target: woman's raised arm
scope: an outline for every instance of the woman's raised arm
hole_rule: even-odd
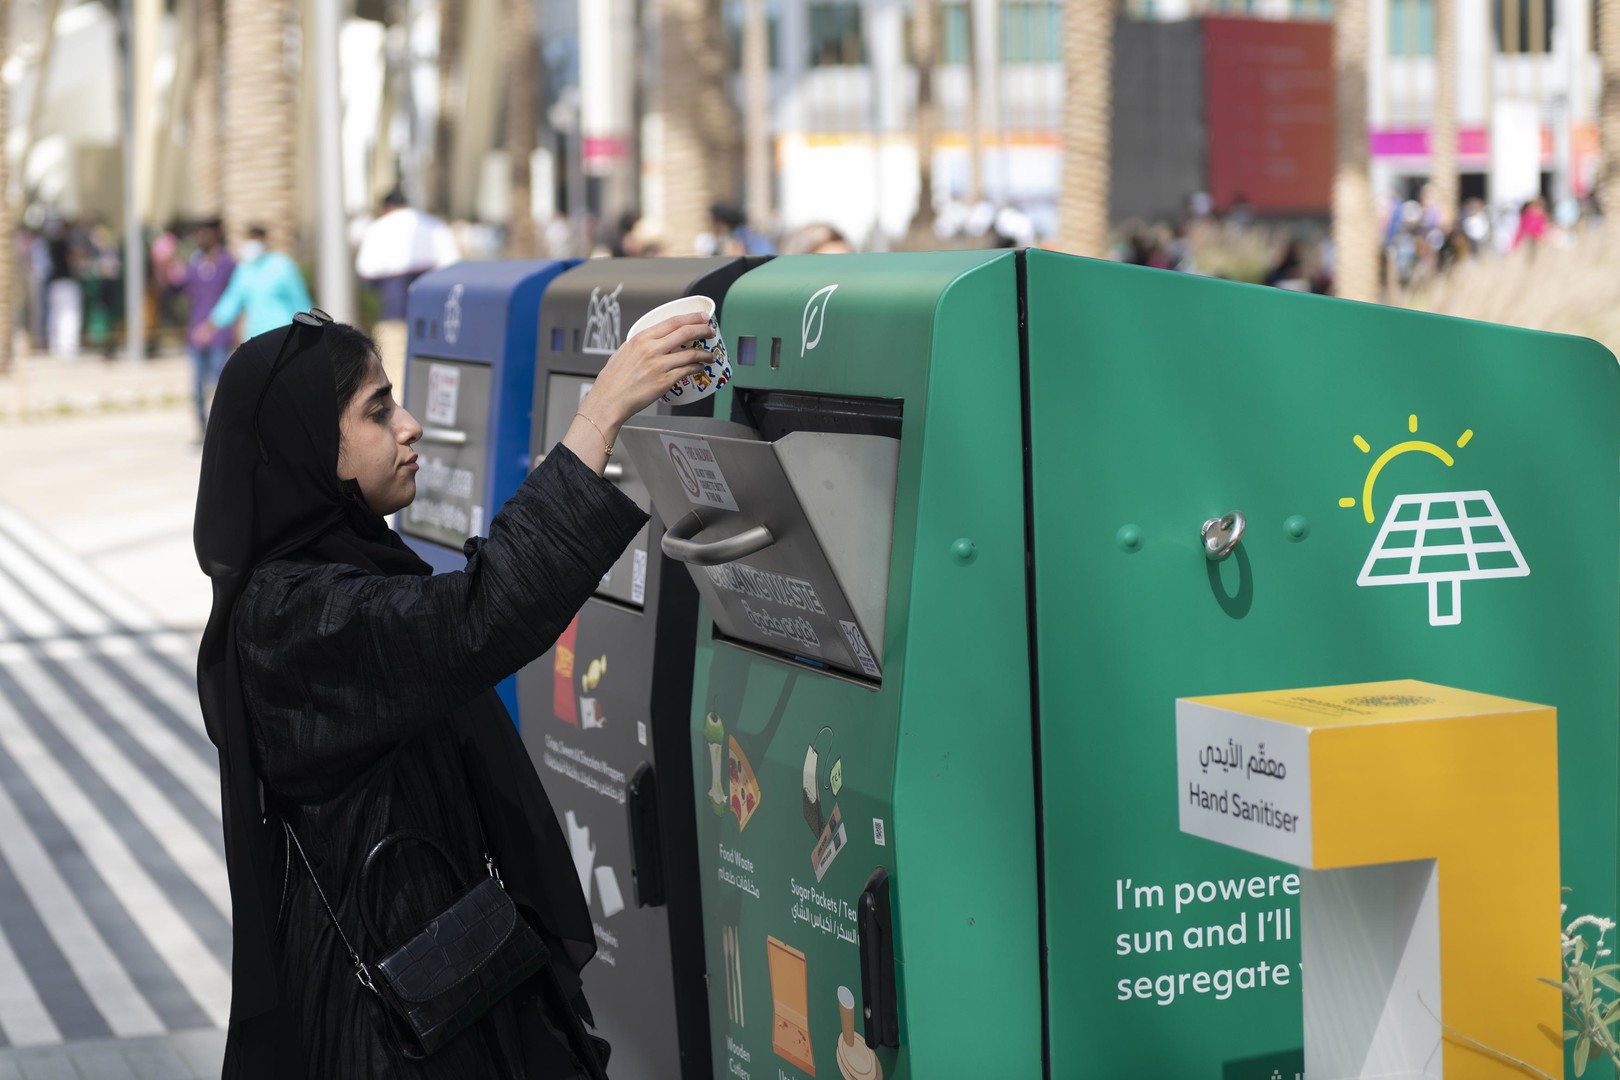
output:
[[[549,649],[648,517],[635,503],[559,447],[495,516],[488,539],[478,544],[464,571],[430,576],[379,576],[347,565],[279,561],[259,568],[241,600],[236,625],[243,688],[253,716],[265,780],[280,793],[292,798],[318,798],[351,782],[353,775],[421,728],[448,715]]]

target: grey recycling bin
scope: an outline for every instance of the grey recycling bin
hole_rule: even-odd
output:
[[[655,541],[665,530],[655,513],[550,652],[518,674],[519,717],[524,739],[562,819],[596,930],[598,957],[585,971],[586,990],[601,1032],[613,1045],[611,1071],[616,1080],[712,1077],[688,721],[698,597],[689,575],[662,556]],[[595,259],[559,276],[546,290],[541,306],[533,414],[532,465],[550,451],[564,433],[597,374],[639,316],[661,304],[688,295],[710,296],[722,309],[728,286],[764,259],[752,258]],[[625,452],[612,456],[607,476],[652,513],[649,491]],[[652,411],[666,415],[708,415],[713,398],[678,408],[659,403]],[[752,361],[732,350],[732,364]]]

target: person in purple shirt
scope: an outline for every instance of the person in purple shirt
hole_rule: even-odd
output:
[[[188,347],[193,366],[196,413],[199,425],[199,436],[206,427],[209,400],[233,345],[233,326],[220,327],[204,344],[198,344],[193,335],[215,307],[231,279],[236,264],[222,242],[221,222],[216,218],[198,223],[196,230],[197,249],[185,264],[171,263],[171,285],[183,294],[189,302],[188,331]]]

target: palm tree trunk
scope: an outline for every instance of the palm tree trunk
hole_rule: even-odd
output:
[[[768,29],[763,0],[744,0],[742,51],[747,218],[756,229],[768,228],[773,212],[773,171],[770,130],[770,88],[768,64]]]
[[[539,69],[540,55],[535,33],[533,0],[505,0],[508,59],[505,139],[510,179],[507,254],[513,258],[533,259],[539,256],[539,243],[533,215],[531,160],[537,141],[540,89]]]
[[[1449,230],[1456,221],[1459,200],[1457,94],[1458,88],[1456,14],[1455,0],[1434,0],[1435,70],[1436,79],[1430,140],[1431,174],[1434,201],[1440,215],[1442,226]]]
[[[455,135],[459,106],[456,82],[461,57],[463,31],[466,13],[464,0],[440,0],[439,48],[437,65],[438,93],[432,159],[431,211],[442,217],[450,217],[453,187]]]
[[[291,13],[286,0],[225,0],[223,95],[225,120],[223,146],[222,201],[226,229],[236,239],[252,224],[262,224],[267,229],[270,246],[290,251],[296,236],[294,196],[295,125],[294,92],[282,47]]]
[[[1059,247],[1072,253],[1091,257],[1106,257],[1109,245],[1110,146],[1113,0],[1068,0],[1064,7],[1062,37],[1066,87],[1063,122],[1063,167],[1059,203],[1060,228]]]
[[[218,215],[221,211],[220,110],[220,0],[196,0],[196,70],[191,93],[189,142],[191,205],[197,216],[205,218]]]
[[[1600,160],[1597,190],[1600,197],[1606,231],[1611,241],[1620,240],[1620,0],[1598,0],[1597,28],[1601,70],[1601,87],[1599,104]]]
[[[13,318],[17,259],[14,240],[14,229],[9,197],[9,155],[0,150],[0,371],[10,371],[13,360],[14,329]],[[0,77],[0,148],[6,147],[9,131],[9,97],[6,81]],[[9,57],[10,5],[0,12],[0,63]]]
[[[1379,292],[1379,247],[1370,185],[1367,116],[1367,70],[1369,35],[1366,0],[1336,0],[1333,51],[1335,71],[1336,115],[1336,171],[1333,189],[1333,236],[1335,255],[1335,293],[1342,298],[1376,302]]]
[[[56,24],[61,8],[61,0],[48,0],[45,6],[42,23],[43,39],[34,76],[34,86],[18,169],[23,187],[25,203],[31,197],[28,188],[28,165],[32,150],[38,140],[44,106],[46,82],[50,71],[55,48]]]
[[[984,199],[983,174],[983,137],[980,100],[981,86],[981,67],[978,54],[975,3],[970,0],[963,5],[966,19],[965,43],[968,77],[968,92],[966,118],[969,170],[967,201],[971,207]]]
[[[934,92],[934,76],[937,58],[938,9],[934,0],[915,0],[911,29],[911,52],[916,74],[916,147],[919,186],[917,208],[911,224],[910,247],[931,246],[934,215],[933,162],[937,116]]]
[[[704,145],[709,154],[709,180],[715,199],[735,204],[740,200],[744,172],[742,130],[742,119],[733,96],[732,85],[736,73],[731,64],[729,50],[723,47],[719,38],[718,28],[724,25],[726,0],[703,0],[703,20],[710,46],[701,51],[701,84],[697,104]]]
[[[723,26],[722,0],[663,0],[661,7],[661,95],[663,118],[664,235],[671,255],[691,253],[696,237],[709,227],[709,207],[716,201],[735,201],[741,169],[738,117],[730,98],[727,50],[716,40],[716,28]]]
[[[406,5],[400,0],[388,0],[384,7],[383,85],[377,123],[367,170],[367,206],[375,205],[389,192],[397,188],[403,191],[403,184],[391,139],[395,119],[401,108],[400,86],[408,74],[402,61],[407,51],[390,44],[398,36],[404,36],[406,25]]]

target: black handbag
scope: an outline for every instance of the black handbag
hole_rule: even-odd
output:
[[[290,825],[283,822],[290,844],[296,848],[353,963],[358,981],[383,1003],[401,1037],[400,1050],[410,1058],[428,1057],[481,1017],[508,994],[548,965],[549,953],[541,939],[520,914],[500,879],[493,857],[485,850],[487,876],[461,889],[446,908],[369,966],[362,960],[341,927]],[[373,941],[385,941],[372,920],[364,883],[379,854],[391,845],[410,840],[429,845],[459,877],[457,863],[437,840],[418,831],[402,830],[384,836],[367,854],[360,873],[360,904],[363,920]]]

